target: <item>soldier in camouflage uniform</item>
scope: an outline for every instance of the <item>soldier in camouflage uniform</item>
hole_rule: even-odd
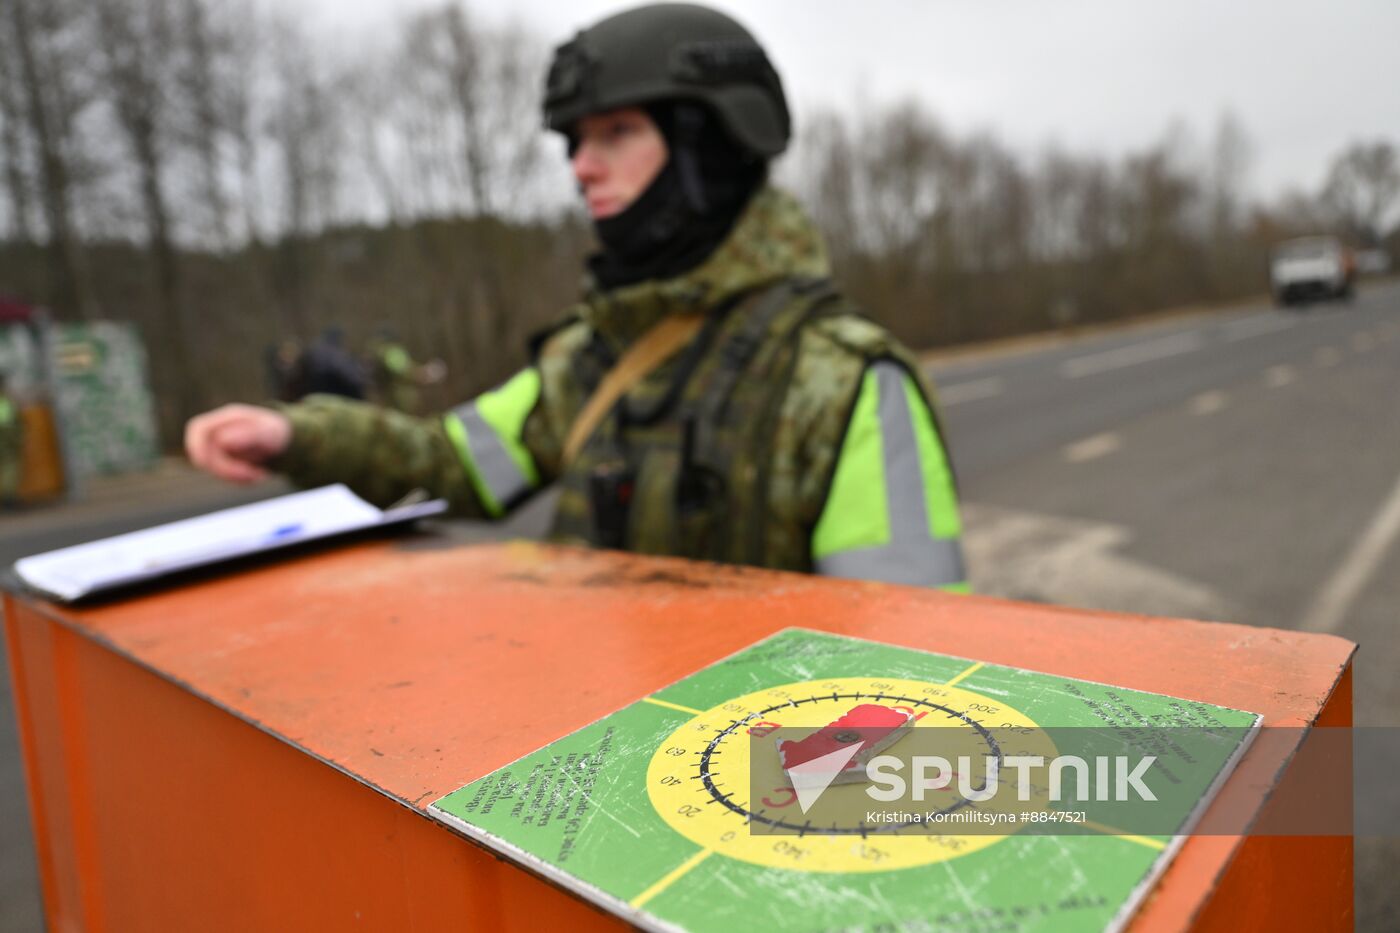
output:
[[[367,368],[371,375],[371,383],[376,402],[408,414],[417,414],[419,409],[418,367],[405,346],[388,329],[381,329],[371,340],[366,354]]]
[[[392,328],[386,326],[378,329],[370,341],[366,353],[366,369],[370,373],[374,401],[408,414],[419,414],[423,387],[440,382],[445,374],[445,365],[440,358],[421,364],[415,361],[405,345],[399,340]]]
[[[568,139],[571,162],[603,248],[589,260],[588,285],[579,303],[533,343],[532,362],[510,381],[436,418],[423,419],[327,396],[272,411],[232,405],[191,421],[186,441],[193,461],[229,479],[252,480],[272,467],[307,485],[341,481],[380,504],[422,487],[448,499],[458,514],[498,518],[550,483],[562,487],[553,537],[597,546],[960,590],[966,588],[955,488],[928,386],[914,357],[881,328],[862,317],[833,287],[822,238],[793,198],[767,184],[767,161],[786,148],[790,119],[778,77],[752,35],[726,16],[698,5],[664,4],[622,12],[584,31],[556,51],[545,102],[546,123]],[[635,382],[579,447],[566,452],[566,439],[589,398],[628,350],[676,314],[700,319],[693,339]]]

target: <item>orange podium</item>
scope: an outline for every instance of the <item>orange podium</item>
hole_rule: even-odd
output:
[[[906,588],[524,543],[466,547],[424,536],[349,545],[236,568],[86,608],[61,607],[27,595],[6,597],[6,627],[46,910],[54,930],[509,930],[621,928],[624,923],[426,817],[426,806],[446,793],[784,628],[801,627],[1254,711],[1283,738],[1253,743],[1212,804],[1262,811],[1288,776],[1307,727],[1351,725],[1351,643],[1340,638],[1231,625],[1097,613]],[[1130,924],[1135,931],[1350,927],[1353,845],[1349,836],[1202,836],[1189,837]]]

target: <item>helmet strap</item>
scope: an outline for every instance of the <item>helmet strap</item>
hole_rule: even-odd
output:
[[[706,114],[696,105],[686,102],[679,102],[674,105],[672,138],[673,158],[676,162],[683,191],[691,207],[697,214],[704,215],[709,213],[709,205],[705,192],[705,184],[701,174],[700,155],[700,140],[706,124]]]

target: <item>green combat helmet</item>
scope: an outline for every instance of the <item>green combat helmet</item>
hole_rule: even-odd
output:
[[[752,154],[768,160],[785,150],[791,134],[791,120],[780,80],[762,47],[743,26],[720,12],[699,5],[664,3],[640,7],[606,18],[557,48],[548,74],[544,108],[547,128],[563,132],[584,115],[667,99],[693,99],[710,106],[737,143]]]

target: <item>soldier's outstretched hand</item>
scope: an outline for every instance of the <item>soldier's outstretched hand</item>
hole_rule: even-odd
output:
[[[194,465],[222,479],[240,483],[250,483],[266,477],[268,471],[263,464],[287,449],[292,435],[291,423],[284,414],[268,409],[244,404],[229,404],[189,419],[185,431],[186,454]]]

